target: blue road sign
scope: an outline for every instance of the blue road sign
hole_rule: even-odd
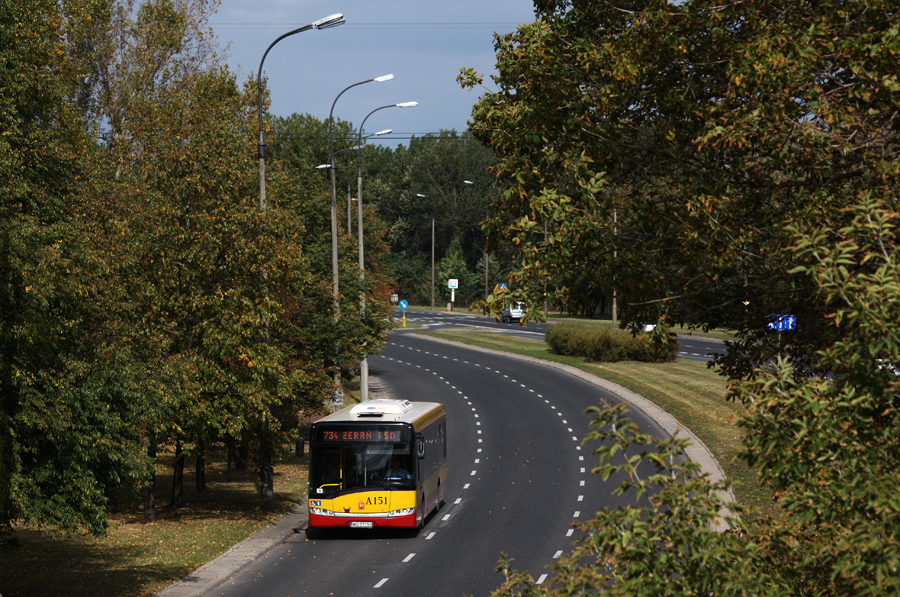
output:
[[[779,331],[793,330],[796,329],[796,317],[792,315],[774,315],[770,317],[771,321],[767,324],[767,328]]]
[[[507,288],[507,284],[505,283],[500,283],[499,286],[500,289],[505,289]]]
[[[399,308],[400,306],[401,310],[406,310],[408,307],[408,302],[405,300],[401,300],[399,303]]]

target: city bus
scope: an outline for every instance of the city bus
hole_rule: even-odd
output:
[[[445,407],[439,403],[376,399],[343,409],[311,424],[309,438],[309,528],[313,530],[328,527],[369,528],[396,527],[421,528],[428,514],[439,508],[445,496],[447,485],[447,436]]]

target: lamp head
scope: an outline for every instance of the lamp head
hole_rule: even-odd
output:
[[[383,76],[375,77],[373,80],[376,82],[382,82],[390,80],[394,78],[394,74],[388,74]]]
[[[426,195],[417,193],[416,196],[422,198],[429,198]]]
[[[377,132],[373,135],[376,136],[380,136],[384,135],[389,134],[392,132],[392,129],[388,129]]]
[[[463,180],[464,184],[468,184],[471,185],[476,184],[472,181],[466,180]]]
[[[315,169],[327,169],[331,167],[331,165],[329,164],[323,164],[315,166]]]
[[[335,13],[310,24],[313,29],[325,29],[339,26],[345,23],[343,14],[339,13]]]
[[[396,104],[396,107],[404,108],[415,107],[418,105],[418,102],[412,101],[413,102],[408,102],[400,103]]]

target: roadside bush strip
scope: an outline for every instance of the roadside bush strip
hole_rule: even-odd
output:
[[[644,362],[675,362],[680,348],[680,342],[668,343],[658,348],[650,343],[646,336],[635,336],[630,332],[613,328],[580,324],[572,322],[562,322],[549,327],[545,333],[546,342],[554,353],[563,355],[583,357],[596,362],[615,362],[625,360]]]
[[[442,338],[423,333],[415,335],[434,341],[489,354],[501,354],[508,357],[533,364],[555,368],[588,382],[611,393],[640,411],[653,420],[666,432],[674,436],[676,432],[691,441],[685,450],[686,457],[698,464],[702,473],[706,474],[713,483],[726,480],[726,474],[716,458],[703,442],[690,429],[683,425],[674,417],[649,400],[619,385],[571,366],[505,351],[498,351]],[[736,517],[736,513],[722,511],[716,522],[716,531],[724,532],[730,529],[723,521],[726,516]],[[730,488],[727,492],[720,492],[721,498],[732,503],[736,501]]]

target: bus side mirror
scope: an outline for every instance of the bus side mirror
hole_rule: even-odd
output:
[[[424,459],[425,455],[425,443],[422,438],[418,438],[416,446],[417,452],[417,459]]]
[[[302,437],[298,437],[296,441],[295,450],[295,454],[298,458],[304,456],[305,446],[305,441]]]

